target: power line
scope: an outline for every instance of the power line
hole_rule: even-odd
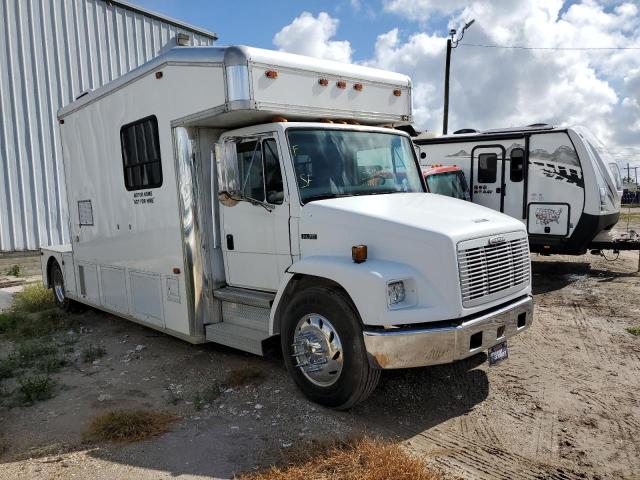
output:
[[[604,51],[613,50],[640,50],[640,47],[541,47],[519,46],[496,45],[486,44],[460,43],[460,46],[464,46],[486,48],[509,49],[532,50],[540,50],[563,51],[581,51],[600,50]]]

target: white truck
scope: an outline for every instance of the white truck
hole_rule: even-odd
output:
[[[297,386],[314,402],[343,410],[366,398],[374,390],[382,369],[413,367],[452,362],[492,348],[490,360],[506,356],[506,339],[529,327],[533,319],[527,232],[521,222],[489,209],[426,192],[410,136],[389,126],[411,122],[411,84],[408,77],[385,71],[247,47],[177,47],[102,88],[84,95],[59,112],[72,244],[42,248],[43,282],[54,291],[56,302],[65,309],[77,301],[195,343],[211,341],[262,355],[266,340],[279,336],[285,363]]]

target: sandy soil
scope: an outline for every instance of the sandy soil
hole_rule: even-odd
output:
[[[89,478],[98,479],[225,478],[278,459],[294,444],[313,438],[322,439],[364,432],[406,442],[410,449],[454,477],[497,479],[579,479],[640,478],[640,338],[627,333],[624,328],[640,324],[638,253],[622,253],[615,263],[593,255],[578,257],[533,257],[536,320],[531,329],[510,341],[510,359],[489,369],[484,354],[447,366],[385,372],[373,398],[349,412],[332,412],[306,401],[289,381],[278,353],[262,358],[214,345],[195,346],[94,310],[82,315],[83,328],[72,357],[88,344],[102,344],[108,352],[98,363],[86,365],[79,357],[55,378],[62,384],[54,398],[27,408],[0,409],[0,436],[7,446],[0,459],[0,478]],[[85,446],[80,435],[94,415],[115,407],[166,409],[181,416],[171,432],[157,439],[132,444]],[[225,391],[219,398],[196,408],[197,393],[234,370],[248,365],[262,369],[266,375],[264,381]],[[2,386],[11,389],[10,380]]]

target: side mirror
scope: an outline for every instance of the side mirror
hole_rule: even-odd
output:
[[[215,144],[214,152],[218,177],[218,200],[225,205],[230,206],[237,204],[237,201],[233,200],[233,196],[240,190],[239,170],[238,168],[236,146],[235,142],[224,142]]]

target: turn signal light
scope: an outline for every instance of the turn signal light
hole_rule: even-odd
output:
[[[362,263],[366,261],[367,257],[367,246],[365,245],[358,245],[356,246],[352,246],[352,258],[355,263]]]
[[[268,78],[272,79],[276,79],[278,77],[278,73],[277,71],[269,70],[265,72],[265,76]]]
[[[363,84],[361,83],[355,83],[353,87],[356,91],[362,91],[363,89]]]
[[[336,84],[337,87],[341,89],[345,89],[347,85],[346,82],[347,81],[337,81]]]
[[[393,91],[393,95],[398,97],[401,96],[402,92],[400,89],[394,89]]]
[[[325,78],[322,78],[318,80],[318,84],[322,86],[327,86],[329,84],[329,80]]]

